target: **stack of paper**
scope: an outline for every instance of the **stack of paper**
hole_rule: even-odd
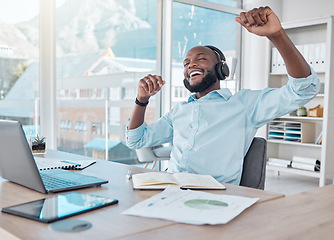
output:
[[[268,165],[282,167],[288,168],[286,167],[291,167],[291,160],[280,159],[276,158],[269,158],[267,162]]]

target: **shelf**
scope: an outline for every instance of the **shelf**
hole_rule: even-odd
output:
[[[267,169],[319,178],[319,187],[324,186],[329,179],[334,179],[334,158],[330,157],[334,155],[334,138],[332,132],[334,128],[333,107],[334,99],[329,96],[334,91],[334,86],[331,82],[334,69],[334,55],[329,53],[334,49],[334,23],[334,16],[329,16],[316,19],[311,19],[287,23],[281,23],[292,41],[313,69],[318,75],[321,83],[320,92],[309,102],[304,104],[306,108],[312,109],[320,105],[324,108],[323,117],[305,117],[285,115],[272,120],[279,122],[299,122],[303,125],[309,125],[313,124],[313,129],[301,126],[300,131],[297,129],[295,134],[283,124],[282,128],[277,122],[277,126],[267,124],[267,138],[272,137],[267,140],[268,144],[268,156],[280,157],[291,160],[294,155],[298,155],[308,157],[312,156],[322,160],[321,173],[290,168],[272,166],[268,166]],[[274,44],[270,43],[267,50],[270,55],[268,63],[268,75],[267,84],[269,88],[279,88],[287,84],[288,78],[283,60]],[[321,132],[322,136],[322,145],[314,144]],[[298,134],[302,131],[301,142]],[[292,141],[288,141],[289,137],[293,137]],[[315,136],[310,137],[311,134]]]
[[[283,76],[287,75],[286,71],[285,73],[270,73],[271,76]],[[318,71],[315,73],[320,74],[325,74],[325,72],[321,71],[320,72]]]
[[[284,29],[291,29],[305,27],[315,26],[317,25],[328,24],[332,18],[331,16],[324,16],[322,17],[309,19],[301,21],[284,22],[281,23]]]
[[[321,148],[322,146],[323,145],[308,143],[293,142],[291,141],[275,140],[267,140],[268,143],[283,144],[291,145],[295,145],[309,147]]]
[[[283,172],[294,174],[296,174],[306,176],[318,178],[320,178],[320,172],[315,172],[303,170],[291,168],[280,167],[276,166],[267,165],[266,168],[267,170],[271,170]]]
[[[323,117],[309,117],[293,116],[283,116],[276,119],[282,119],[297,120],[312,121],[322,121],[323,119]]]

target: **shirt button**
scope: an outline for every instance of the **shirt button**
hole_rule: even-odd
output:
[[[188,144],[189,148],[191,148],[193,146],[190,144]]]
[[[196,112],[197,112],[197,109],[193,110]]]
[[[196,130],[196,127],[194,127],[193,130]]]
[[[186,160],[186,157],[183,157],[183,160]]]

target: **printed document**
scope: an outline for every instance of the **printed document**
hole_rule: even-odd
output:
[[[227,223],[238,215],[247,208],[254,204],[259,198],[250,198],[238,196],[214,194],[200,191],[187,190],[183,190],[173,187],[168,187],[162,192],[150,198],[145,200],[122,212],[122,214],[146,217],[163,219],[178,222],[199,225],[208,224],[212,225],[219,224],[223,224]]]

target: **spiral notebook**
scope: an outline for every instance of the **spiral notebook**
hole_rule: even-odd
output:
[[[85,168],[95,163],[97,161],[91,160],[85,160],[75,161],[71,160],[59,159],[41,158],[35,157],[35,161],[37,166],[39,170],[61,169],[65,169],[80,170]]]

